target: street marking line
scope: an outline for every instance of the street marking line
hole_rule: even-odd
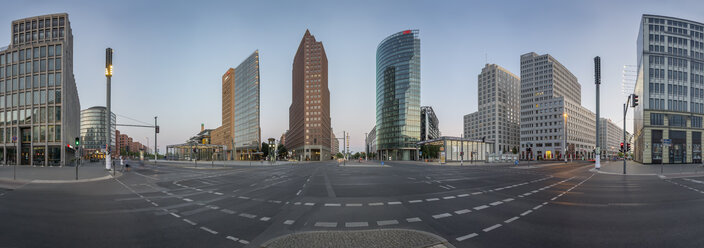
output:
[[[542,207],[544,205],[537,205],[537,206],[532,209],[535,210],[536,210]]]
[[[393,201],[395,202],[389,202],[386,204],[391,205],[398,205],[402,204],[402,203],[398,201]]]
[[[203,226],[201,226],[200,229],[201,229],[215,235],[216,234],[218,234],[218,232]]]
[[[495,201],[497,202],[489,203],[491,204],[489,205],[496,206],[504,203],[501,201]]]
[[[378,202],[376,203],[370,203],[367,205],[372,206],[380,206],[384,205],[384,203]]]
[[[525,216],[533,212],[532,210],[527,210],[529,211],[525,211],[525,212],[520,214],[521,216]]]
[[[483,193],[481,192],[475,192],[471,193],[471,195],[478,195]]]
[[[494,225],[490,227],[483,229],[484,232],[488,232],[502,226],[501,224],[498,224]]]
[[[456,238],[457,241],[464,241],[464,240],[472,238],[478,236],[478,234],[476,233],[473,233],[466,235]]]
[[[329,207],[338,207],[342,205],[338,203],[327,203],[325,204],[324,205],[324,206]]]
[[[169,214],[177,218],[181,218],[180,217],[179,215],[174,213],[171,213]]]
[[[444,218],[452,216],[452,215],[448,213],[445,213],[441,214],[433,215],[432,217],[436,219]]]
[[[511,218],[504,221],[505,223],[509,223],[518,219],[520,218],[517,216],[512,218]]]
[[[184,218],[183,221],[188,223],[192,225],[196,225],[198,224],[194,222]]]
[[[421,200],[412,200],[407,202],[411,203],[419,203],[423,201]]]
[[[248,200],[251,198],[244,196],[238,196],[238,198]]]
[[[260,218],[260,221],[267,221],[271,219],[270,217],[264,217]]]
[[[316,204],[314,203],[306,203],[303,205],[308,206],[313,206]]]
[[[248,241],[241,239],[240,238],[239,242],[246,245],[247,244],[249,244],[249,241]]]
[[[242,213],[240,214],[239,215],[239,216],[252,219],[256,217],[256,215],[246,213]]]
[[[337,227],[337,222],[316,222],[314,226],[317,227],[327,227],[332,228]]]
[[[232,236],[228,236],[225,238],[233,241],[238,241],[239,239]]]
[[[160,206],[158,204],[154,202],[150,202],[151,204],[155,206]]]
[[[453,199],[457,197],[454,196],[446,196],[448,197],[444,197],[442,198],[447,200],[448,199]]]
[[[468,213],[472,211],[468,209],[463,209],[461,210],[455,211],[455,213],[459,215],[462,214]]]
[[[396,220],[383,220],[381,221],[377,221],[377,225],[379,226],[392,225],[398,224],[400,223]]]
[[[366,227],[368,226],[368,222],[346,222],[345,225],[345,227]]]
[[[461,194],[456,196],[459,198],[466,197],[470,195],[468,194]]]
[[[503,200],[505,202],[509,202],[515,200],[512,198],[508,198]]]
[[[474,209],[476,210],[480,210],[485,209],[490,207],[486,205],[482,205],[482,206],[475,207]]]
[[[229,214],[234,214],[237,212],[229,209],[222,209],[219,211]]]
[[[184,198],[183,200],[189,202],[193,202],[193,200],[188,198]]]
[[[351,207],[360,207],[363,205],[360,203],[349,203],[344,206]]]
[[[421,220],[421,219],[417,217],[412,217],[414,218],[407,218],[406,221],[410,223],[416,222],[420,222]]]
[[[430,198],[428,199],[425,200],[429,202],[432,201],[437,201],[440,199],[438,198]]]
[[[219,192],[215,192],[212,194],[221,195],[225,195],[223,193]]]
[[[293,220],[288,220],[284,221],[284,224],[287,225],[291,225],[295,223],[295,221]]]

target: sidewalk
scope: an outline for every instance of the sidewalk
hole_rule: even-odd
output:
[[[627,161],[626,166],[626,175],[642,175],[646,176],[661,175],[669,177],[684,176],[694,176],[699,175],[704,176],[704,167],[700,164],[642,164],[631,161]],[[601,163],[601,169],[597,172],[605,174],[612,174],[623,175],[623,161],[609,161]]]
[[[327,247],[350,248],[362,247],[371,248],[396,247],[440,248],[449,248],[454,247],[446,240],[434,234],[422,231],[406,229],[381,229],[377,230],[343,231],[318,231],[294,233],[275,238],[262,244],[261,247],[270,248],[290,247],[294,248],[301,247],[310,248]]]
[[[0,166],[0,181],[11,182],[9,181],[35,183],[63,183],[82,182],[103,180],[112,178],[112,172],[107,171],[103,164],[95,163],[88,163],[78,167],[78,180],[76,180],[76,167],[70,166],[59,167],[55,166],[37,167],[20,165],[16,166],[16,180],[13,178],[15,166]],[[118,171],[117,176],[122,175]]]

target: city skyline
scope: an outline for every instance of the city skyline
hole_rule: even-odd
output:
[[[166,145],[181,143],[197,132],[201,122],[208,128],[219,127],[219,100],[207,97],[209,92],[217,92],[220,87],[219,77],[224,69],[237,65],[240,59],[258,48],[261,53],[262,101],[262,139],[279,136],[287,127],[291,63],[300,33],[309,29],[325,42],[330,64],[331,113],[346,113],[332,115],[332,125],[340,138],[342,130],[351,133],[351,147],[353,151],[363,151],[364,134],[374,123],[374,52],[379,40],[398,30],[419,29],[423,34],[422,54],[421,105],[432,105],[442,125],[441,132],[447,135],[462,134],[462,115],[476,111],[476,76],[486,62],[499,64],[514,72],[519,71],[519,55],[532,51],[555,56],[574,73],[582,87],[583,106],[595,111],[592,60],[597,55],[603,58],[602,115],[622,127],[619,107],[626,98],[621,92],[622,66],[636,64],[636,50],[634,43],[642,14],[673,16],[701,22],[702,18],[691,8],[684,10],[654,2],[642,3],[636,6],[627,2],[610,4],[608,9],[600,8],[607,2],[570,3],[552,2],[542,16],[529,15],[525,9],[538,8],[515,3],[491,4],[481,3],[476,6],[458,3],[449,3],[455,8],[419,3],[410,7],[398,6],[390,2],[380,4],[374,11],[347,3],[331,8],[335,4],[306,2],[306,13],[321,13],[326,22],[316,22],[306,17],[296,19],[287,11],[294,3],[245,3],[248,7],[267,9],[266,20],[248,27],[237,26],[261,13],[237,12],[228,16],[203,14],[220,11],[226,3],[214,3],[192,6],[181,2],[167,6],[157,3],[140,3],[138,9],[116,6],[106,9],[103,3],[86,2],[72,5],[51,2],[11,3],[0,12],[0,33],[10,34],[10,21],[32,16],[67,12],[72,20],[75,47],[74,72],[82,106],[100,106],[104,105],[103,49],[112,46],[115,50],[115,75],[113,79],[113,110],[118,116],[118,123],[133,123],[122,115],[149,123],[154,116],[159,116],[161,153]],[[125,129],[137,137],[151,137],[152,129]],[[575,31],[569,35],[557,36],[550,32],[555,29]],[[0,47],[10,44],[10,36],[0,36]],[[506,15],[496,17],[486,14],[504,10]],[[155,25],[165,25],[163,31],[154,32]],[[131,13],[130,21],[119,18],[126,13]],[[253,33],[245,40],[240,34]],[[224,29],[232,29],[237,32],[218,32]],[[541,28],[523,28],[532,27],[541,22]],[[491,38],[480,37],[475,34],[486,34]]]

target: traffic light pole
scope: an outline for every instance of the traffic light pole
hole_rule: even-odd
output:
[[[628,100],[626,104],[624,104],[623,119],[623,142],[624,146],[623,150],[622,148],[624,157],[623,160],[623,173],[625,176],[626,172],[626,162],[627,158],[626,153],[626,135],[626,114],[627,112]],[[629,95],[629,99],[630,101],[630,97]]]

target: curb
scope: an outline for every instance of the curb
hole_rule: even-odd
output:
[[[116,178],[123,176],[123,173],[117,172],[115,177],[111,175],[107,175],[102,177],[85,179],[73,180],[50,180],[40,179],[24,180],[22,179],[16,180],[5,178],[0,178],[0,182],[12,182],[32,184],[32,183],[39,184],[54,184],[73,183],[77,183],[90,182],[101,181]]]
[[[265,248],[279,240],[288,238],[292,236],[304,234],[315,233],[331,233],[360,232],[387,231],[406,231],[419,233],[423,235],[427,235],[438,240],[436,243],[426,245],[418,246],[418,248],[434,248],[439,247],[452,248],[456,248],[450,242],[443,238],[438,235],[429,232],[411,229],[394,228],[392,229],[370,229],[366,230],[346,231],[312,231],[298,232],[282,235],[284,236],[275,237],[263,243],[258,247]]]
[[[588,171],[603,174],[615,175],[628,176],[659,176],[659,174],[625,174],[613,172],[609,172],[598,170],[594,168],[593,168]]]

